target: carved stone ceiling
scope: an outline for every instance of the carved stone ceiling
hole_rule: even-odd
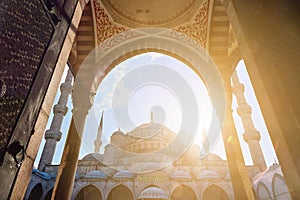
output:
[[[96,31],[97,43],[99,44],[111,37],[133,28],[153,26],[167,28],[184,34],[192,39],[201,46],[205,48],[206,47],[208,20],[208,14],[210,5],[208,0],[165,0],[161,1],[155,0],[125,0],[114,0],[93,0],[96,25]],[[118,11],[121,17],[114,16],[117,11],[111,10],[113,3],[123,9]],[[141,18],[136,11],[137,9],[144,10],[143,12],[148,9],[150,11],[144,15],[146,16]],[[169,6],[163,7],[166,3],[168,1]],[[132,16],[125,19],[126,16],[132,14]],[[105,7],[105,3],[109,5]],[[184,17],[189,16],[188,19]]]
[[[145,26],[156,26],[168,28],[183,24],[189,21],[197,11],[203,0],[95,0],[102,2],[106,10],[114,22],[131,28],[135,28]]]

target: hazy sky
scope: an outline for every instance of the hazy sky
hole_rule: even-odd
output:
[[[128,97],[127,108],[128,114],[132,122],[131,126],[125,127],[116,116],[120,114],[118,109],[114,109],[116,104],[113,100],[117,88],[122,91],[128,89],[128,82],[123,78],[146,65],[157,67],[161,65],[181,76],[186,84],[190,85],[195,96],[197,103],[199,122],[195,143],[201,145],[203,128],[208,129],[210,123],[212,106],[205,86],[200,78],[188,67],[174,58],[157,53],[149,53],[136,56],[123,62],[113,69],[106,77],[98,89],[94,104],[90,111],[86,121],[85,129],[79,159],[94,150],[93,141],[95,140],[99,121],[100,121],[101,111],[105,111],[104,118],[103,143],[100,151],[103,152],[105,144],[109,143],[110,135],[120,127],[122,131],[127,132],[136,126],[150,121],[150,112],[154,113],[154,121],[162,123],[175,132],[179,130],[181,121],[182,109],[181,101],[171,88],[163,84],[145,84],[138,87],[133,91],[131,91]],[[254,120],[254,125],[261,134],[262,138],[260,143],[268,166],[272,165],[276,156],[266,127],[243,61],[238,64],[237,69],[240,80],[245,86],[245,96],[253,111],[252,116]],[[71,98],[69,98],[68,106],[69,111],[64,120],[62,130],[63,135],[61,141],[58,143],[53,162],[53,164],[59,164],[70,122],[72,105]],[[246,164],[251,166],[252,162],[247,145],[242,138],[243,128],[239,117],[236,112],[237,103],[233,97],[233,115],[240,141]],[[222,138],[219,139],[214,146],[213,153],[217,154],[224,159],[226,159]],[[36,167],[39,161],[45,140],[43,139],[35,164]],[[47,126],[47,130],[50,126],[51,120],[53,113],[51,113]],[[142,75],[136,78],[143,78],[142,70],[136,75]],[[60,92],[58,92],[54,103],[58,101]],[[156,76],[152,74],[145,74],[145,76]],[[66,74],[65,72],[62,81],[63,81]],[[173,77],[166,77],[171,80]],[[180,84],[175,85],[175,87],[180,86]]]

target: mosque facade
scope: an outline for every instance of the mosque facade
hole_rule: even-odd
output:
[[[178,135],[164,125],[154,122],[152,114],[150,122],[141,125],[126,133],[119,129],[111,134],[109,143],[104,148],[104,153],[100,153],[100,148],[102,144],[103,122],[103,112],[102,114],[94,144],[94,152],[88,154],[78,161],[71,200],[157,200],[225,200],[234,199],[234,195],[228,163],[215,154],[209,153],[209,143],[208,138],[204,139],[201,150],[200,146],[192,144],[181,150],[179,139]],[[252,166],[246,166],[248,176],[252,182],[252,188],[258,200],[277,199],[287,200],[291,198],[282,173],[280,165],[275,162],[268,169],[260,145],[260,133],[255,129],[251,116],[251,108],[244,97],[244,86],[239,80],[236,71],[232,77],[232,89],[238,104],[237,111],[242,120],[245,132],[242,137],[248,144],[253,162]],[[68,73],[65,81],[61,87],[61,94],[58,104],[53,108],[54,116],[50,129],[46,131],[45,136],[46,141],[39,164],[38,169],[33,169],[30,181],[24,199],[51,199],[55,182],[59,172],[59,165],[51,165],[56,145],[61,136],[60,127],[67,108],[66,103],[71,90],[72,74]]]
[[[177,147],[172,146],[172,142],[175,138],[176,134],[166,127],[152,121],[141,125],[126,134],[119,130],[112,133],[110,143],[106,145],[104,153],[102,154],[96,152],[88,154],[78,161],[77,169],[72,197],[75,200],[93,199],[98,200],[142,200],[146,199],[177,200],[182,200],[186,199],[193,200],[201,199],[206,200],[216,199],[224,200],[234,199],[232,184],[227,162],[216,155],[211,153],[201,158],[200,146],[194,144],[177,159],[172,158],[171,151],[160,151],[164,149],[172,149]],[[253,187],[258,199],[289,199],[289,194],[279,165],[275,163],[265,171],[261,171],[259,166],[247,166],[248,175],[253,182]],[[30,183],[28,187],[25,199],[50,199],[59,165],[46,165],[43,171],[33,170]]]

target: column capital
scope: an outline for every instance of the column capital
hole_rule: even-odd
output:
[[[53,130],[49,129],[51,130],[47,130],[45,134],[45,138],[46,140],[49,139],[53,139],[57,141],[57,142],[60,141],[62,134],[59,130]]]

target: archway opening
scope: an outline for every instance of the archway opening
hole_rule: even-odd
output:
[[[113,100],[116,89],[120,88],[123,91],[129,91],[124,87],[132,83],[123,81],[135,71],[137,74],[134,79],[144,79],[150,76],[149,74],[142,74],[147,71],[142,67],[157,67],[156,75],[153,80],[163,72],[159,67],[164,68],[168,68],[168,71],[176,73],[180,77],[189,85],[197,103],[199,108],[198,113],[199,125],[195,131],[194,143],[200,146],[202,155],[213,149],[214,146],[218,145],[215,153],[225,159],[225,151],[218,131],[212,131],[212,134],[208,134],[212,122],[213,108],[209,91],[203,78],[190,64],[182,61],[179,56],[171,55],[164,53],[153,52],[142,53],[124,60],[111,69],[101,82],[95,97],[93,106],[87,117],[80,156],[81,157],[93,151],[93,138],[89,133],[96,133],[98,128],[102,111],[105,111],[104,114],[105,123],[103,127],[102,138],[102,145],[99,152],[103,153],[106,145],[110,143],[112,133],[120,128],[123,133],[130,131],[142,124],[150,122],[151,118],[156,123],[164,125],[169,128],[175,133],[179,132],[182,121],[182,102],[169,85],[157,84],[149,84],[147,81],[145,84],[137,85],[136,90],[129,94],[128,102],[128,106],[123,113],[118,113],[115,107]],[[125,117],[118,117],[124,115],[125,112],[129,114]],[[127,124],[127,119],[131,120]],[[167,75],[164,79],[168,79]],[[181,87],[178,82],[178,87]]]
[[[173,192],[171,196],[171,200],[180,200],[184,199],[195,200],[197,199],[195,192],[189,187],[184,185],[180,185],[182,186],[178,186]]]
[[[133,195],[129,189],[125,186],[124,185],[120,185],[116,187],[111,190],[108,196],[107,200],[133,200]]]
[[[42,186],[39,182],[39,184],[35,185],[33,189],[32,189],[30,194],[29,197],[30,200],[40,200],[42,197],[43,191]]]
[[[257,187],[257,196],[258,200],[270,200],[272,199],[270,193],[268,189],[264,183],[260,182]]]
[[[85,187],[80,190],[76,197],[76,200],[102,200],[102,196],[100,191],[94,186],[90,185],[89,185]]]
[[[218,186],[214,185],[212,185],[205,189],[207,190],[204,191],[203,198],[201,199],[206,200],[229,200],[229,198],[227,194],[223,189]]]
[[[283,177],[279,174],[275,174],[273,177],[272,183],[272,187],[274,198],[276,200],[287,200],[291,199],[291,197],[287,186]]]

